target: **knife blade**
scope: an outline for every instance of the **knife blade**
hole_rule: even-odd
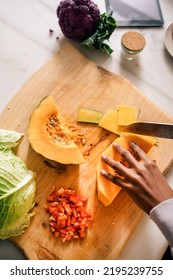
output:
[[[145,135],[158,137],[159,138],[164,138],[173,139],[173,124],[169,123],[165,123],[147,122],[135,122],[137,123],[133,123],[125,127],[124,127],[123,131],[126,132],[130,132],[132,133]]]

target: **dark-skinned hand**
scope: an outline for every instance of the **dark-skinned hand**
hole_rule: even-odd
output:
[[[129,146],[132,152],[132,153],[124,148],[117,144],[113,144],[116,150],[128,164],[128,167],[120,163],[105,155],[102,155],[102,160],[114,170],[111,174],[104,169],[100,171],[103,176],[110,181],[119,186],[126,191],[135,203],[144,211],[148,214],[151,210],[154,207],[160,203],[170,198],[173,198],[173,191],[165,179],[163,175],[154,161],[150,159],[142,149],[133,142],[129,142]],[[116,176],[117,172],[120,176]]]

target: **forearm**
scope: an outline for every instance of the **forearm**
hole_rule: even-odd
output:
[[[155,222],[169,243],[170,245],[172,257],[173,255],[173,198],[171,198],[161,203],[155,207],[150,211],[150,215],[151,219]]]

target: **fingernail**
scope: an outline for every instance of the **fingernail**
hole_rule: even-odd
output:
[[[103,169],[101,169],[100,172],[102,175],[108,175],[107,171]]]
[[[117,148],[119,145],[117,143],[113,143],[114,148]]]
[[[136,145],[136,143],[134,141],[130,141],[129,144],[132,145]]]
[[[107,157],[104,153],[101,157],[104,161]]]

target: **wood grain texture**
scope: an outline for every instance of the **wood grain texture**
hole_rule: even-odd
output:
[[[65,173],[59,173],[54,169],[46,165],[42,156],[34,152],[30,146],[27,137],[27,128],[30,116],[33,110],[46,95],[50,94],[54,99],[62,115],[66,117],[69,122],[76,123],[77,111],[78,107],[83,107],[103,111],[104,114],[108,109],[113,108],[120,104],[136,106],[140,109],[140,114],[139,119],[144,121],[173,122],[173,118],[162,111],[152,103],[128,80],[118,75],[111,73],[100,67],[99,67],[89,60],[68,43],[52,58],[52,59],[32,76],[23,86],[0,115],[0,128],[13,129],[25,133],[25,135],[20,144],[17,150],[17,154],[27,163],[28,167],[36,173],[36,181],[37,185],[35,215],[32,219],[30,227],[25,232],[22,236],[12,239],[25,253],[28,259],[116,259],[120,253],[123,247],[135,228],[141,216],[141,211],[122,190],[112,204],[106,207],[99,202],[97,198],[96,181],[96,167],[97,161],[101,154],[116,137],[113,133],[108,133],[96,125],[88,124],[80,124],[79,126],[84,129],[87,139],[87,143],[81,149],[86,161],[80,165],[68,165]],[[51,192],[54,185],[59,186],[69,187],[84,195],[88,200],[88,210],[94,215],[94,221],[89,228],[87,235],[83,240],[75,240],[71,242],[62,243],[62,241],[53,237],[48,227],[45,226],[49,219],[49,216],[44,209],[44,205],[46,201],[46,196]],[[150,156],[156,160],[162,172],[165,173],[169,168],[173,161],[173,140],[158,139],[158,143],[151,151]],[[90,151],[87,156],[87,151]]]

